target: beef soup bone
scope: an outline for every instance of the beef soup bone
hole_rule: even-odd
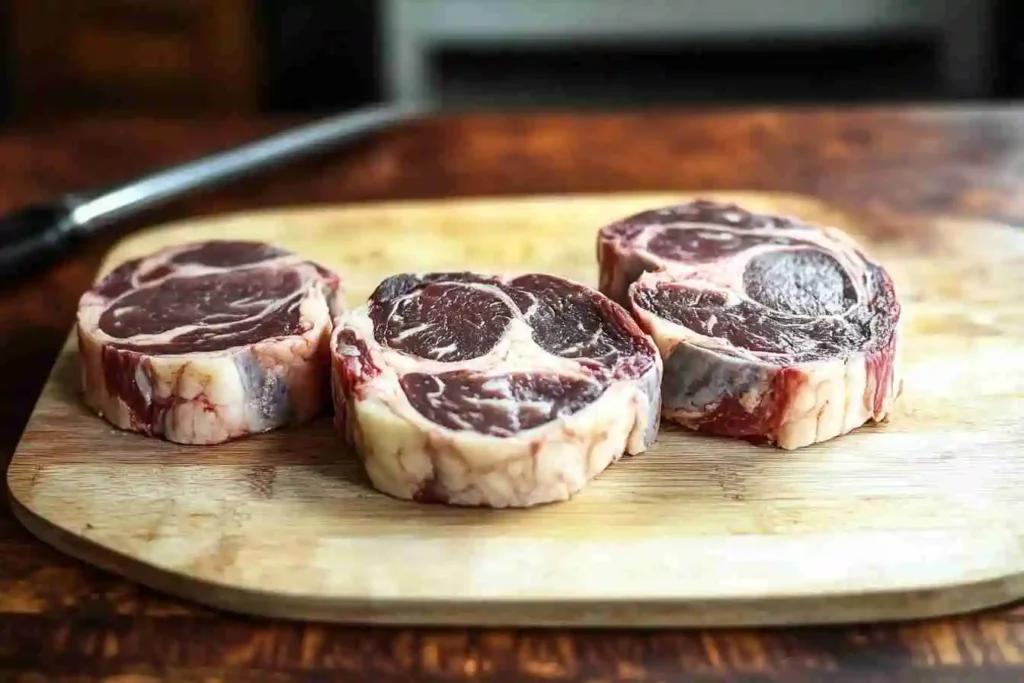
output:
[[[663,418],[692,429],[771,443],[788,450],[842,435],[870,421],[886,420],[903,388],[900,370],[900,304],[891,277],[880,264],[869,258],[853,239],[837,228],[804,224],[795,218],[754,213],[733,204],[698,201],[639,213],[600,229],[597,239],[601,291],[629,308],[640,326],[653,337],[664,359]]]
[[[258,241],[214,240],[173,246],[119,265],[81,297],[77,330],[85,403],[115,426],[185,444],[211,444],[310,420],[329,404],[329,340],[332,316],[340,312],[341,286],[337,275],[288,251]]]
[[[336,427],[361,459],[374,488],[398,498],[470,506],[517,507],[566,500],[624,454],[640,454],[655,441],[659,426],[662,362],[656,348],[623,308],[589,287],[542,273],[505,278],[461,272],[394,275],[381,283],[365,305],[338,318],[334,329],[332,378]]]

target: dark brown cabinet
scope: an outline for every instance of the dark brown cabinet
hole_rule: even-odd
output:
[[[9,12],[12,112],[15,119],[102,112],[107,113],[177,115],[250,112],[259,108],[259,53],[254,3],[250,0],[13,0]]]

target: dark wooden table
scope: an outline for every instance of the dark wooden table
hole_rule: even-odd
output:
[[[5,504],[0,505],[0,680],[194,680],[279,681],[297,679],[336,680],[664,681],[686,671],[696,680],[766,681],[1024,681],[1024,608],[998,610],[967,617],[906,624],[801,629],[632,632],[346,628],[255,620],[220,614],[166,598],[61,556],[22,531]],[[184,201],[146,217],[148,223],[192,214],[299,203],[560,192],[683,189],[772,189],[812,194],[892,229],[911,229],[922,215],[948,213],[1024,223],[1024,109],[672,112],[612,115],[480,115],[428,120],[390,132],[340,152]],[[214,122],[109,121],[40,125],[0,135],[0,210],[74,189],[105,184],[270,132],[292,122],[238,120]],[[50,365],[71,326],[77,297],[88,285],[107,245],[100,244],[3,295],[0,304],[0,353],[4,382],[0,397],[0,465],[6,465]]]

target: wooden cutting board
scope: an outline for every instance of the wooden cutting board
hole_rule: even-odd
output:
[[[180,446],[113,429],[82,407],[72,340],[53,370],[10,467],[8,481],[16,514],[38,537],[72,555],[175,595],[232,611],[296,618],[391,623],[547,625],[684,625],[777,624],[897,619],[966,611],[1024,597],[1024,232],[1000,225],[942,220],[906,222],[901,231],[860,223],[810,199],[779,195],[714,194],[758,209],[788,212],[838,225],[861,237],[889,267],[902,290],[908,318],[906,391],[891,422],[792,453],[665,428],[654,450],[615,465],[570,502],[525,510],[466,510],[396,501],[373,491],[324,418],[318,424],[212,447]],[[686,198],[682,195],[652,194],[406,203],[346,208],[312,208],[188,221],[139,233],[113,250],[105,267],[179,240],[234,236],[271,240],[337,268],[347,277],[350,305],[358,305],[388,273],[437,269],[542,270],[596,283],[594,238],[598,226],[637,210]]]

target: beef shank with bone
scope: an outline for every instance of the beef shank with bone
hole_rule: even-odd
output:
[[[258,241],[213,240],[175,246],[123,263],[97,282],[79,301],[77,329],[85,403],[117,427],[186,444],[212,444],[309,420],[329,405],[329,342],[332,316],[339,313],[341,289],[338,275],[287,251]]]
[[[771,443],[792,450],[844,434],[870,421],[886,420],[902,390],[899,337],[900,306],[892,279],[882,266],[866,256],[850,236],[835,227],[808,225],[794,218],[754,213],[733,204],[697,201],[639,213],[601,229],[597,240],[601,291],[628,307],[642,328],[652,335],[664,359],[663,418],[695,430]]]
[[[568,499],[624,454],[642,453],[655,441],[659,426],[659,388],[663,364],[656,348],[623,308],[592,289],[551,275],[531,274],[502,278],[463,272],[392,276],[381,283],[365,305],[337,320],[332,342],[335,425],[361,459],[374,488],[398,498],[467,506],[520,507]]]

